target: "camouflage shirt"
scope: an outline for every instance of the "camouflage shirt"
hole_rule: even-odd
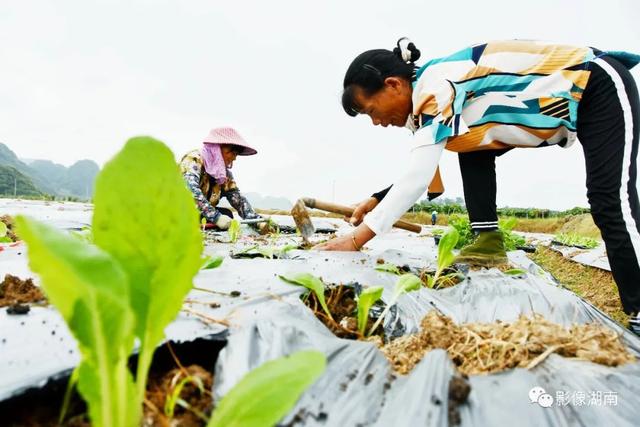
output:
[[[203,160],[199,149],[190,152],[185,155],[180,162],[180,169],[189,189],[193,194],[197,205],[202,217],[206,219],[208,223],[215,223],[221,213],[216,207],[222,197],[226,197],[230,205],[237,210],[240,216],[244,219],[251,219],[260,217],[253,209],[248,201],[240,192],[232,175],[230,170],[227,169],[227,181],[221,185],[215,182],[214,178],[206,173]]]

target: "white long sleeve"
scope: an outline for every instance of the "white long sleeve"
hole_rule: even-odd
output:
[[[419,145],[411,150],[407,173],[396,182],[376,208],[366,215],[363,221],[370,229],[378,235],[389,231],[393,225],[403,214],[407,212],[425,191],[433,178],[441,156],[445,143]]]

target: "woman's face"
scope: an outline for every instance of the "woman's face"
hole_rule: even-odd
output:
[[[362,89],[357,88],[355,94],[355,101],[360,107],[360,113],[368,115],[375,126],[380,125],[384,127],[390,126],[404,127],[407,121],[408,116],[412,113],[412,91],[411,84],[403,79],[394,77],[390,77],[385,80],[383,88],[368,97]]]
[[[223,144],[225,145],[221,145],[221,151],[224,162],[226,167],[230,169],[233,165],[233,163],[241,149],[233,145]]]

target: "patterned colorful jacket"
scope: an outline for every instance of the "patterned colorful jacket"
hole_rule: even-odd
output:
[[[466,48],[449,56],[431,60],[416,70],[412,93],[413,109],[406,126],[414,133],[413,147],[443,143],[448,151],[461,152],[519,147],[570,146],[576,139],[578,106],[590,75],[591,61],[600,56],[607,55],[615,58],[629,69],[640,62],[640,56],[624,52],[603,52],[587,47],[576,47],[535,41],[511,40],[485,43]],[[438,170],[428,192],[438,195],[444,191]]]
[[[534,147],[558,144],[566,147],[575,140],[578,106],[589,77],[591,60],[603,55],[613,56],[630,69],[640,61],[640,56],[622,52],[601,52],[591,48],[568,46],[535,41],[512,40],[491,42],[470,47],[446,57],[431,60],[417,70],[413,88],[413,112],[406,126],[421,137],[415,142],[422,145],[446,142],[446,150],[458,152],[492,149],[502,149],[515,146]]]
[[[230,170],[227,169],[227,181],[222,185],[215,182],[214,178],[207,174],[204,168],[204,164],[199,148],[186,154],[180,161],[180,169],[189,189],[193,193],[197,206],[201,213],[201,216],[206,219],[208,223],[215,223],[221,214],[219,210],[216,208],[222,197],[226,197],[230,205],[237,210],[240,216],[244,219],[252,219],[260,217],[253,209],[248,201],[240,192],[232,175]]]

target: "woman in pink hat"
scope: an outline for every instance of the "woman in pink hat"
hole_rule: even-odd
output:
[[[237,156],[247,156],[257,154],[256,150],[248,145],[235,129],[228,127],[212,129],[204,140],[202,147],[185,154],[180,163],[181,171],[186,182],[194,197],[202,217],[209,223],[221,230],[227,230],[233,218],[231,210],[217,206],[222,197],[226,197],[231,206],[236,209],[243,219],[261,218],[253,209],[248,201],[240,192],[230,170]]]

